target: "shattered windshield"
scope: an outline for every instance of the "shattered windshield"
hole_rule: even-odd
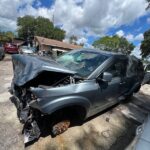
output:
[[[77,74],[83,77],[87,77],[89,75],[100,65],[108,58],[108,56],[100,53],[99,52],[83,51],[72,51],[74,52],[67,53],[61,56],[57,59],[57,62],[64,66],[65,67],[73,71],[77,72]]]

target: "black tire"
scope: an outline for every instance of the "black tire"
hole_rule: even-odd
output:
[[[139,92],[139,91],[141,87],[141,85],[135,89],[134,92],[135,93]],[[133,95],[133,94],[132,93],[132,95]]]

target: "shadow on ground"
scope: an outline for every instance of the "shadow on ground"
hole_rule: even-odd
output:
[[[70,136],[69,136],[65,133],[56,137],[57,138],[52,138],[50,139],[52,140],[45,144],[45,148],[43,147],[44,150],[52,150],[50,149],[56,150],[58,149],[69,150],[71,146],[73,150],[80,150],[84,149],[91,150],[97,149],[102,150],[120,150],[120,149],[124,150],[132,141],[135,136],[135,132],[138,125],[140,125],[140,122],[132,117],[128,116],[135,113],[137,113],[132,108],[128,102],[125,107],[126,107],[126,109],[130,110],[130,113],[128,114],[121,113],[122,109],[117,109],[123,105],[116,105],[110,109],[98,114],[84,122],[83,126],[77,127],[73,127],[68,130],[70,131],[67,131]],[[71,136],[75,137],[74,136],[74,135],[77,130],[80,130],[80,136],[77,137],[72,140]],[[46,133],[50,133],[50,130],[44,129]],[[132,101],[137,99],[133,98]],[[47,136],[49,135],[43,135],[45,136],[43,137]]]
[[[115,125],[113,122],[114,121],[107,122],[106,120],[106,124],[110,124],[108,125],[110,126],[101,131],[98,131],[93,124],[89,124],[88,127],[88,129],[83,129],[80,136],[72,142],[72,145],[68,144],[69,139],[68,141],[67,137],[61,135],[56,138],[58,139],[62,139],[55,142],[57,143],[53,142],[53,144],[47,143],[47,144],[44,149],[45,150],[55,150],[59,149],[68,150],[72,147],[73,150],[109,150],[124,150],[130,143],[133,139],[135,135],[135,130],[137,125],[136,125],[130,120],[129,120],[125,117],[121,119],[125,119],[122,125],[123,125],[123,128]]]

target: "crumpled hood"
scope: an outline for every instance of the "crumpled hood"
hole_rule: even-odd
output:
[[[14,72],[14,76],[13,81],[16,85],[21,86],[22,86],[33,79],[38,75],[43,72],[46,71],[54,72],[69,75],[73,75],[76,73],[72,71],[71,71],[59,64],[55,61],[49,58],[46,58],[38,56],[34,56],[24,55],[16,54],[12,56],[13,68]]]

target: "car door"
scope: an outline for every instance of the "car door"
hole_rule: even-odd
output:
[[[123,58],[118,58],[120,59],[116,60],[116,64],[115,67],[116,65],[116,69],[118,72],[118,76],[120,76],[120,80],[121,78],[119,85],[119,89],[118,96],[120,96],[127,92],[128,92],[130,84],[132,81],[131,81],[132,79],[128,77],[127,77],[126,73],[127,71],[128,59],[125,57],[121,57]]]
[[[97,83],[98,85],[98,89],[96,95],[95,111],[96,110],[102,110],[118,102],[118,98],[121,94],[123,92],[126,90],[126,72],[127,64],[126,59],[115,59],[113,63],[107,69],[106,67],[101,75],[100,73],[101,79],[102,77],[104,72],[111,73],[112,75],[112,80],[109,82],[102,81]]]

